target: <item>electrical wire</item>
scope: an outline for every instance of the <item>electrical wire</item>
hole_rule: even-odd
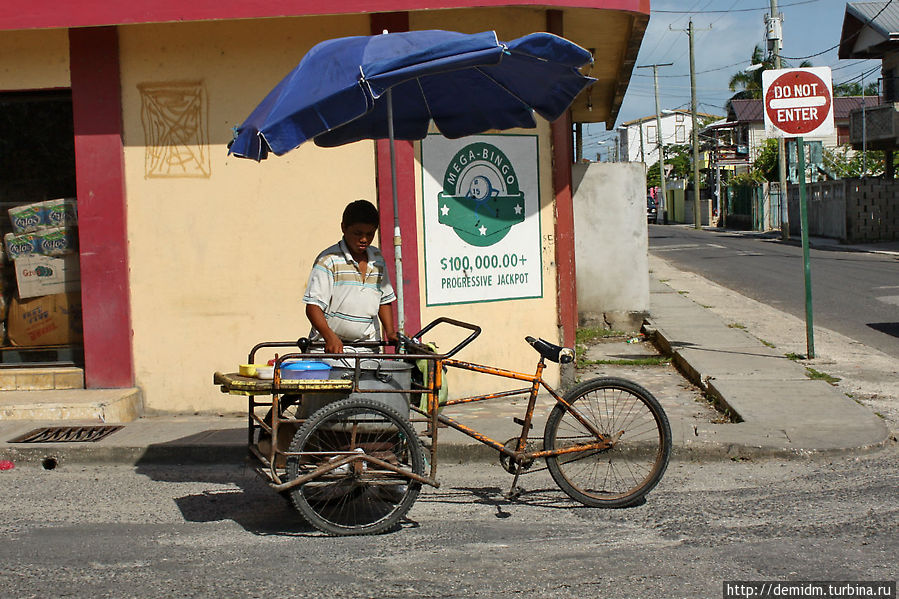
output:
[[[894,0],[888,0],[884,6],[874,16],[870,18],[860,27],[858,32],[841,41],[849,41],[860,35],[864,28],[875,20],[881,15],[892,2]],[[824,54],[840,47],[840,43],[820,52],[806,56],[800,57],[786,57],[782,56],[782,58],[790,60],[802,60],[815,57]]]
[[[731,13],[744,12],[765,11],[770,10],[770,6],[765,7],[736,9],[723,10],[693,11],[651,9],[650,13],[686,14],[699,14]],[[781,8],[818,2],[821,0],[802,0],[802,1],[781,5]]]

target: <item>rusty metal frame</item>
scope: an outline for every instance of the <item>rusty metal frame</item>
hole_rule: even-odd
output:
[[[438,424],[446,425],[494,449],[519,464],[536,459],[587,451],[602,451],[613,447],[620,436],[603,434],[544,380],[545,358],[540,356],[534,375],[455,359],[451,357],[480,334],[480,327],[446,318],[438,318],[416,334],[417,339],[440,323],[449,323],[472,331],[468,337],[448,352],[441,354],[426,352],[424,347],[412,342],[409,347],[421,353],[378,354],[378,359],[427,360],[434,365],[428,371],[426,385],[412,389],[360,389],[361,360],[370,358],[371,354],[347,354],[305,353],[312,344],[304,338],[294,342],[265,342],[257,345],[249,352],[248,363],[254,363],[255,353],[262,347],[288,347],[301,349],[302,353],[276,354],[273,380],[255,388],[240,380],[239,392],[248,396],[248,452],[262,464],[256,470],[277,491],[287,490],[323,475],[343,465],[349,464],[358,469],[365,462],[424,484],[439,487],[436,477],[438,462]],[[302,424],[306,420],[283,417],[280,405],[281,395],[299,391],[288,382],[282,384],[279,366],[289,359],[330,358],[356,360],[352,385],[344,386],[343,391],[372,393],[407,393],[413,396],[427,395],[427,410],[418,408],[419,402],[412,402],[411,411],[424,416],[430,433],[430,473],[427,477],[408,472],[371,455],[354,453],[338,460],[324,464],[291,481],[283,482],[287,470],[279,462],[293,456],[313,455],[309,453],[278,450],[279,428],[288,423]],[[523,420],[515,422],[522,426],[513,450],[503,444],[456,420],[439,413],[442,408],[498,399],[528,396]],[[595,441],[552,450],[525,451],[540,388],[545,390],[595,437]],[[444,367],[468,371],[530,383],[527,387],[439,402],[439,391],[442,386]],[[256,428],[271,435],[271,447],[264,454],[254,439]],[[235,376],[216,373],[214,381],[222,386],[222,392],[229,392]],[[256,408],[271,406],[272,420],[270,424],[256,414]],[[256,402],[256,395],[271,394],[271,401]],[[343,452],[327,452],[337,456]],[[385,345],[381,342],[368,345]]]

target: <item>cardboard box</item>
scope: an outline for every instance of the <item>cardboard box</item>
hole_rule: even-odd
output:
[[[41,296],[80,290],[80,264],[78,255],[70,255],[59,257],[53,257],[38,255],[21,257],[14,261],[19,298],[24,299]]]
[[[28,299],[13,298],[10,303],[7,321],[7,332],[10,343],[15,346],[65,345],[80,342],[82,338],[82,323],[81,302],[80,293],[63,293]]]

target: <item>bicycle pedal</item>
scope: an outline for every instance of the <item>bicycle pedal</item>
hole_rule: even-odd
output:
[[[525,421],[522,419],[517,417],[513,417],[513,422],[523,427],[525,425]],[[529,422],[528,426],[529,430],[533,428],[533,424]]]
[[[518,486],[513,486],[509,492],[505,494],[505,499],[511,501],[517,500],[524,493],[524,489]]]

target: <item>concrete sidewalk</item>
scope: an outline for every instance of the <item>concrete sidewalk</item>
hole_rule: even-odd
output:
[[[674,459],[723,459],[865,451],[888,443],[890,433],[883,420],[824,381],[808,379],[805,367],[770,348],[741,329],[727,326],[721,318],[653,277],[651,281],[651,314],[644,327],[645,334],[664,353],[671,356],[678,369],[731,416],[732,422],[721,423],[695,410],[697,392],[684,393],[671,383],[659,383],[663,390],[644,381],[641,373],[626,376],[651,389],[668,412],[674,438]],[[40,426],[59,426],[59,422],[0,420],[0,460],[54,468],[60,465],[98,462],[132,464],[155,462],[179,463],[216,462],[240,463],[247,455],[246,416],[215,416],[146,417],[137,419],[102,440],[91,443],[52,443],[28,444],[7,442]],[[524,402],[496,401],[472,405],[459,412],[461,420],[494,439],[504,440],[516,433],[511,418],[522,414]],[[473,460],[497,461],[497,452],[452,429],[439,429],[439,458],[443,463]],[[541,396],[535,416],[534,433],[538,443],[552,402]],[[613,365],[600,374],[619,375]],[[886,252],[899,251],[899,244],[881,249]],[[683,388],[683,378],[673,372]],[[596,373],[583,373],[583,379]]]

